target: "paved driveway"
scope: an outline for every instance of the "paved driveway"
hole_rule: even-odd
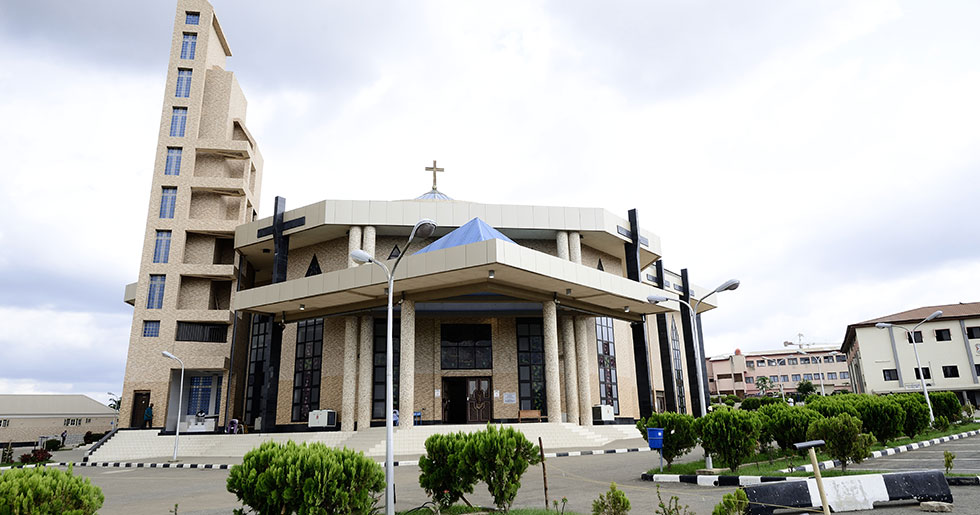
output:
[[[238,506],[235,497],[225,490],[226,471],[190,469],[112,469],[82,467],[75,472],[86,476],[103,489],[107,500],[100,514],[166,513],[178,502],[180,514],[227,514]],[[615,481],[631,500],[634,513],[653,513],[657,504],[656,485],[639,479],[640,473],[650,468],[657,457],[651,453],[625,454],[556,458],[547,460],[549,498],[569,498],[567,510],[590,514],[592,500],[608,489],[610,482]],[[723,487],[701,487],[684,484],[663,484],[660,490],[665,499],[674,494],[696,514],[708,515],[724,494],[734,489]],[[428,500],[417,483],[418,467],[396,467],[397,510],[407,510]],[[528,468],[514,507],[544,507],[542,471],[540,466]],[[953,493],[958,511],[966,513],[980,505],[980,487],[953,487]],[[915,505],[878,508],[874,513],[881,515],[908,515],[919,512]],[[470,499],[474,504],[491,505],[491,499],[484,485],[478,484]]]
[[[889,471],[906,470],[929,470],[933,469],[944,470],[944,451],[949,451],[955,454],[953,473],[958,473],[980,475],[980,437],[972,437],[938,444],[927,447],[893,455],[865,461],[857,465],[850,465],[848,469]]]

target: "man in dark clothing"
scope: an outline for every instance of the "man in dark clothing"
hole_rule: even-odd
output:
[[[61,435],[61,439],[62,447],[65,445],[67,436],[67,430],[65,430]]]
[[[143,421],[143,428],[149,428],[152,426],[153,412],[153,405],[151,402],[144,412]]]

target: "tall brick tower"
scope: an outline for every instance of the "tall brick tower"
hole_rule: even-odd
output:
[[[228,383],[230,345],[234,326],[230,302],[239,274],[234,248],[235,226],[254,220],[257,215],[263,159],[245,123],[246,101],[233,73],[224,69],[231,52],[212,6],[205,0],[178,0],[177,4],[143,246],[138,281],[126,287],[125,301],[135,307],[120,410],[121,427],[142,426],[146,405],[154,403],[151,426],[172,429],[202,411],[208,416],[206,428],[224,425],[222,403]],[[182,391],[178,391],[181,364],[162,355],[165,350],[181,359],[186,370]],[[240,332],[247,335],[245,324],[237,324]],[[182,413],[176,413],[179,396]]]

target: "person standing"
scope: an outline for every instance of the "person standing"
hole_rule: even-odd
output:
[[[64,447],[66,442],[67,434],[67,430],[64,430],[61,435],[61,441],[62,447]]]
[[[152,426],[153,412],[153,403],[150,403],[144,412],[143,419],[143,428],[149,428]]]

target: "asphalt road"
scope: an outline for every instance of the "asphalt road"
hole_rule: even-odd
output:
[[[973,437],[948,442],[906,452],[867,461],[857,465],[851,465],[848,469],[889,471],[906,470],[929,470],[933,469],[944,470],[944,451],[949,451],[955,454],[953,473],[980,475],[980,437]],[[980,505],[975,512],[980,513]]]
[[[110,469],[81,467],[75,472],[89,478],[104,491],[106,501],[100,513],[107,514],[156,513],[165,514],[179,503],[179,514],[225,514],[240,506],[233,495],[225,491],[226,471],[190,469]],[[648,453],[625,454],[556,458],[546,461],[550,499],[568,497],[567,511],[590,513],[592,500],[608,489],[610,482],[615,482],[630,498],[634,513],[653,513],[657,505],[656,484],[639,480],[641,473],[652,466],[655,455]],[[701,487],[684,484],[663,484],[660,491],[665,500],[675,494],[694,514],[708,515],[724,494],[733,491],[732,487]],[[419,505],[428,499],[417,483],[418,467],[396,467],[396,510],[406,510]],[[530,467],[522,480],[522,487],[515,501],[515,507],[544,507],[542,466]],[[958,513],[980,513],[980,487],[953,487],[953,494]],[[916,504],[875,509],[874,513],[881,515],[901,515],[921,513]],[[479,484],[469,499],[474,504],[490,506],[492,501],[484,485]],[[876,465],[879,459],[866,463]]]

